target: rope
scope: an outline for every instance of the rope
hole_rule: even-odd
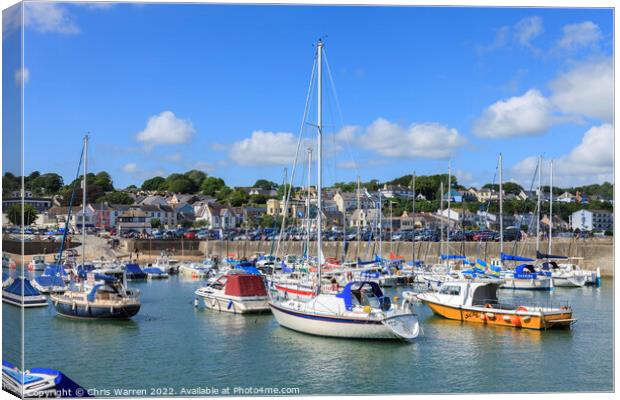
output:
[[[317,65],[316,55],[315,57],[312,69],[311,76],[307,93],[303,116],[299,131],[297,146],[290,181],[289,189],[287,192],[285,187],[285,194],[284,215],[282,219],[280,234],[277,242],[275,255],[279,255],[280,245],[285,227],[286,219],[288,212],[288,206],[292,189],[292,185],[294,178],[300,149],[308,111],[310,98],[313,90],[315,73]]]

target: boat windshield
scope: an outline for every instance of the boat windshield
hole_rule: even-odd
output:
[[[380,308],[380,301],[378,297],[374,294],[372,290],[351,290],[354,305],[356,303],[362,306],[369,306],[372,308]]]
[[[441,287],[440,292],[442,294],[454,295],[456,296],[460,295],[461,290],[461,286],[449,285],[445,285]]]

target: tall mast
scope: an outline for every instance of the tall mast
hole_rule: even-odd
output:
[[[550,162],[550,188],[549,203],[550,201],[549,208],[549,233],[548,250],[548,254],[551,254],[552,250],[552,235],[553,223],[552,219],[553,215],[553,159]]]
[[[382,259],[382,206],[382,193],[380,189],[379,191],[379,196],[378,213],[378,217],[379,225],[378,229],[379,235],[379,255]]]
[[[307,179],[307,192],[306,207],[307,205],[306,214],[306,227],[307,231],[306,244],[306,256],[310,255],[309,254],[310,248],[311,222],[311,203],[310,199],[311,177],[312,150],[309,146],[307,154],[308,160],[307,159],[308,164]]]
[[[447,230],[446,240],[447,244],[447,252],[450,253],[450,244],[449,246],[450,238],[450,233],[451,211],[451,165],[449,161],[448,170],[448,190],[447,209],[448,211]]]
[[[444,192],[443,181],[440,181],[440,254],[443,254],[443,247],[444,229],[443,216],[443,212]]]
[[[85,219],[87,200],[87,165],[88,143],[88,133],[84,137],[84,154],[83,177],[83,192],[82,215],[82,266],[86,265],[85,264],[86,240],[86,232]]]
[[[538,183],[537,204],[536,227],[536,248],[537,254],[540,250],[540,224],[541,202],[541,180],[542,160],[542,156],[539,156],[538,169]]]
[[[356,220],[357,228],[356,236],[357,238],[357,243],[356,258],[359,258],[360,235],[360,221],[361,217],[360,204],[360,178],[358,174],[357,181],[357,193],[356,197],[357,203],[357,222]],[[346,205],[344,208],[345,208],[346,211]]]
[[[317,65],[318,69],[317,74],[317,141],[318,152],[317,161],[317,206],[318,210],[317,215],[317,231],[318,273],[318,292],[320,292],[321,280],[321,266],[323,261],[322,256],[322,190],[322,128],[323,130],[322,114],[322,62],[323,42],[320,38],[317,44]]]
[[[503,238],[504,240],[503,233],[503,194],[502,179],[503,181],[502,174],[502,155],[500,152],[498,161],[499,167],[499,221],[500,227],[499,225],[500,233],[500,259],[501,257],[501,253],[503,253]]]
[[[415,206],[416,198],[415,185],[415,181],[416,175],[414,170],[412,177],[412,199],[413,197],[412,204],[412,265],[415,266]]]

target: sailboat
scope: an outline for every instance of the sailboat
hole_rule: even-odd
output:
[[[419,324],[416,316],[405,301],[401,306],[392,303],[390,297],[384,295],[376,282],[357,281],[349,282],[342,290],[334,293],[327,293],[321,290],[321,271],[324,261],[322,250],[322,135],[323,131],[322,112],[323,41],[319,40],[316,47],[317,85],[317,143],[318,147],[317,168],[317,247],[318,258],[316,295],[308,301],[292,300],[273,298],[268,303],[277,322],[282,326],[296,331],[319,336],[347,338],[386,339],[397,339],[412,340],[419,335]]]
[[[553,286],[550,273],[544,271],[540,271],[531,264],[521,264],[515,267],[514,271],[504,271],[502,275],[504,282],[500,288],[511,289],[540,290],[551,290]],[[532,259],[503,253],[503,237],[504,233],[503,226],[503,191],[502,186],[503,182],[502,173],[502,154],[500,153],[498,158],[499,176],[499,201],[500,209],[499,213],[500,229],[500,265],[504,268],[504,262],[509,261],[528,263],[535,261]]]
[[[103,274],[92,271],[86,273],[86,281],[82,278],[79,283],[71,282],[70,288],[62,293],[54,293],[49,295],[58,315],[69,317],[91,319],[121,319],[130,318],[137,314],[141,306],[139,292],[135,292],[127,287],[124,271],[116,274]],[[83,211],[87,203],[87,163],[88,135],[85,134],[80,164],[83,160]],[[85,259],[86,239],[85,218],[82,216],[82,266],[86,266]],[[65,236],[68,229],[72,204],[75,193],[75,183],[74,185],[65,230]],[[64,237],[60,251],[59,259],[62,260],[62,255],[64,244]]]

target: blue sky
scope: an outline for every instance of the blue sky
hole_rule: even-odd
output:
[[[461,183],[479,185],[493,180],[498,151],[504,154],[504,179],[530,183],[538,153],[556,159],[556,182],[565,186],[613,180],[613,27],[611,10],[561,9],[275,6],[159,5],[118,4],[112,5],[26,4],[25,53],[25,171],[59,171],[69,182],[74,173],[84,132],[91,131],[90,170],[110,172],[117,187],[141,183],[145,178],[197,168],[224,179],[230,185],[250,185],[259,177],[281,182],[283,168],[292,164],[317,38],[326,35],[326,51],[343,118],[339,118],[334,96],[326,95],[325,177],[328,182],[347,180],[389,179],[415,171],[419,174],[446,172],[449,161]],[[5,85],[17,86],[15,72],[3,75]],[[311,127],[306,128],[304,137],[315,138]],[[309,122],[315,121],[313,105]]]

